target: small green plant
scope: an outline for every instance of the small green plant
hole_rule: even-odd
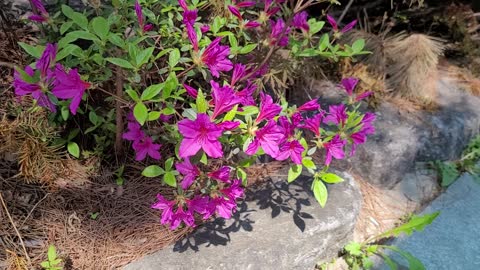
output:
[[[425,268],[420,260],[419,260],[410,253],[392,245],[378,244],[391,237],[397,237],[403,233],[410,235],[415,231],[421,231],[435,220],[439,214],[439,212],[434,213],[421,216],[412,215],[408,222],[405,223],[388,231],[371,238],[362,243],[355,242],[351,242],[344,247],[343,256],[350,269],[354,270],[365,269],[371,269],[373,266],[372,256],[375,255],[382,257],[385,262],[390,268],[394,270],[398,269],[397,264],[384,252],[388,250],[395,252],[405,259],[406,259],[409,265],[408,269],[413,270],[421,270]],[[321,265],[319,269],[328,269],[328,264]]]
[[[480,166],[477,164],[480,159],[480,135],[478,135],[472,139],[466,148],[463,152],[461,158],[455,161],[434,161],[433,166],[438,170],[440,177],[440,183],[442,187],[447,187],[457,180],[461,174],[461,173],[466,172],[470,174],[477,182],[480,182]]]
[[[59,265],[63,262],[62,261],[60,258],[57,258],[57,254],[56,249],[54,245],[50,245],[48,249],[47,256],[47,260],[42,262],[40,264],[43,269],[50,270],[61,270],[64,268],[63,267]]]

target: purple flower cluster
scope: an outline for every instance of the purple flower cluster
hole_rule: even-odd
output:
[[[153,29],[153,25],[151,24],[145,24],[144,21],[144,17],[143,13],[142,8],[138,0],[136,0],[135,3],[135,11],[137,18],[137,19],[139,26],[143,33],[150,31]]]
[[[122,136],[123,139],[133,142],[131,147],[135,150],[136,154],[135,160],[140,161],[144,160],[147,156],[147,155],[156,160],[159,160],[161,157],[159,150],[161,146],[160,144],[155,144],[152,138],[146,135],[142,129],[140,123],[139,124],[131,113],[128,118],[128,130]]]
[[[49,15],[42,3],[41,0],[31,0],[31,2],[36,10],[35,9],[35,14],[29,16],[28,19],[32,21],[41,23],[46,22],[49,20]]]
[[[72,99],[69,107],[72,114],[75,115],[85,92],[90,86],[90,84],[82,80],[77,70],[73,68],[67,72],[65,68],[60,64],[55,62],[57,51],[57,44],[47,44],[45,49],[40,59],[36,62],[35,69],[29,66],[26,67],[24,71],[19,70],[15,70],[14,75],[14,80],[13,84],[16,96],[21,96],[30,95],[36,100],[38,105],[46,108],[53,112],[56,112],[56,107],[49,95],[55,96],[56,98],[65,100]]]

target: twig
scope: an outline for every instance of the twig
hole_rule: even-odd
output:
[[[337,21],[337,24],[340,25],[343,19],[353,3],[354,0],[350,0],[348,4],[346,6],[341,15]]]
[[[122,152],[123,148],[123,141],[122,136],[124,128],[123,117],[123,112],[120,101],[118,99],[116,102],[116,135],[115,146],[114,146],[116,153],[117,156],[120,156]],[[123,90],[124,87],[123,76],[121,68],[117,66],[116,71],[116,80],[115,84],[116,90],[116,96],[122,98]]]
[[[24,227],[23,226],[28,219],[35,209],[41,202],[47,198],[50,193],[47,193],[42,199],[37,202],[29,212],[28,214],[20,226],[20,227]]]
[[[124,104],[129,106],[130,104],[130,103],[119,96],[116,95],[111,93],[108,91],[97,86],[93,89],[97,89],[104,93],[109,95],[115,98],[115,100],[120,102]]]
[[[0,61],[0,66],[8,67],[9,68],[14,69],[15,67],[15,65],[11,63]]]
[[[31,260],[27,252],[25,245],[21,236],[20,233],[16,227],[14,222],[10,214],[3,198],[2,194],[0,192],[0,200],[2,204],[2,205],[5,210],[10,222],[12,225],[19,239],[27,260],[29,264],[30,266],[31,264]]]

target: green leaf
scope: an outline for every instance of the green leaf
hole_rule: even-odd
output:
[[[179,83],[177,78],[174,72],[171,72],[169,76],[165,82],[165,88],[163,89],[162,96],[165,99],[169,98],[173,90],[174,91],[178,87]]]
[[[69,108],[65,106],[62,106],[60,112],[61,110],[61,115],[63,120],[66,121],[68,118],[70,114]]]
[[[141,96],[141,100],[144,101],[148,101],[152,99],[159,94],[162,89],[164,86],[163,82],[162,84],[157,84],[151,85],[144,90]]]
[[[142,171],[142,175],[146,177],[152,178],[153,177],[157,177],[164,174],[165,173],[164,169],[160,167],[157,165],[151,165],[147,167]]]
[[[196,100],[197,112],[200,113],[204,113],[206,112],[208,108],[208,104],[205,97],[202,92],[200,88],[198,91],[198,94]]]
[[[259,108],[255,106],[246,106],[241,108],[244,110],[241,112],[237,112],[237,114],[246,116],[247,115],[251,115],[255,114],[259,112]]]
[[[121,48],[124,48],[126,45],[125,46],[125,42],[119,35],[112,33],[109,34],[108,40],[113,44]]]
[[[45,49],[45,46],[39,46],[41,45],[34,46],[27,44],[23,42],[18,42],[18,45],[24,49],[28,54],[38,59],[40,58],[42,54]]]
[[[325,22],[323,21],[317,21],[314,19],[310,19],[308,22],[310,29],[310,34],[313,35],[317,33],[322,29],[325,24]]]
[[[251,52],[256,49],[257,45],[258,44],[249,44],[243,47],[239,50],[239,54],[247,54]]]
[[[74,142],[69,142],[67,146],[67,149],[70,154],[75,157],[78,158],[80,157],[80,150],[78,144]]]
[[[135,105],[134,110],[134,116],[137,121],[142,125],[144,125],[144,124],[148,118],[148,109],[145,104],[141,103],[143,102],[139,102]]]
[[[204,152],[201,157],[200,160],[201,163],[205,165],[209,164],[208,163],[208,159],[206,153]]]
[[[93,30],[97,36],[99,36],[101,40],[105,40],[107,39],[110,28],[109,22],[106,19],[102,17],[95,17],[91,22]]]
[[[223,121],[232,121],[234,118],[237,112],[238,106],[239,105],[235,105],[229,112],[227,112],[223,119]]]
[[[60,34],[62,35],[66,32],[72,27],[73,23],[73,21],[68,21],[64,23],[63,23],[60,29]]]
[[[246,172],[242,169],[237,167],[236,169],[237,171],[237,177],[241,179],[242,180],[242,184],[243,186],[247,186],[248,182],[247,184],[247,176]]]
[[[94,125],[98,125],[97,124],[99,121],[98,115],[94,112],[96,111],[90,111],[89,114],[89,118],[90,122]]]
[[[161,112],[157,111],[151,111],[150,113],[149,111],[148,118],[147,120],[150,121],[154,121],[160,118],[161,114]]]
[[[62,8],[61,8],[64,15],[70,19],[81,28],[85,30],[89,29],[88,28],[88,20],[85,15],[82,14],[78,12],[75,12],[72,8],[68,7],[70,6],[62,5]]]
[[[49,269],[50,267],[50,263],[47,261],[42,262],[40,263],[41,267],[46,268],[44,269]]]
[[[68,43],[72,42],[78,39],[81,39],[95,41],[99,41],[99,39],[93,34],[86,31],[83,31],[79,30],[81,31],[76,31],[70,32],[64,37],[67,38],[68,38],[69,42]]]
[[[315,179],[313,189],[314,195],[316,199],[323,208],[326,204],[328,197],[328,192],[326,187],[324,183],[321,181],[317,179]]]
[[[136,102],[137,102],[141,101],[139,96],[138,96],[137,92],[131,89],[127,89],[125,92],[129,95],[130,98]]]
[[[164,178],[163,179],[166,184],[170,186],[175,187],[177,186],[176,179],[175,175],[171,172],[173,171],[169,171],[164,174]]]
[[[352,45],[352,47],[351,47],[354,53],[360,52],[364,49],[365,45],[365,40],[363,39],[359,39],[355,41]]]
[[[422,231],[426,226],[430,224],[437,218],[440,213],[441,212],[434,212],[434,213],[421,216],[414,215],[408,222],[393,229],[383,233],[377,238],[383,238],[393,236],[397,237],[401,234],[404,233],[408,235],[410,235],[415,231]]]
[[[126,60],[119,58],[105,58],[105,60],[111,63],[121,67],[123,68],[130,69],[135,69],[135,68],[131,63]]]
[[[77,51],[81,52],[81,48],[79,46],[72,44],[66,44],[63,49],[58,52],[56,56],[56,61],[59,61],[63,59],[69,55],[72,55],[74,51]]]
[[[47,252],[47,257],[49,262],[51,262],[55,260],[57,256],[57,254],[56,249],[54,245],[50,245]]]
[[[360,256],[363,254],[362,249],[362,245],[359,243],[355,242],[351,242],[344,247],[345,251],[346,251],[350,254],[354,256]]]
[[[321,174],[320,178],[325,182],[331,184],[339,183],[344,181],[344,179],[337,175],[333,173],[323,173],[325,174]]]
[[[138,52],[138,53],[135,58],[136,60],[137,67],[140,67],[145,64],[149,61],[153,53],[154,49],[154,47],[150,47]]]
[[[171,68],[175,67],[178,63],[180,59],[181,55],[179,49],[176,48],[172,50],[169,55],[169,65]]]
[[[288,179],[287,177],[288,183],[290,183],[297,179],[301,174],[303,167],[302,165],[295,164],[291,166],[288,172]]]
[[[173,167],[174,159],[173,157],[170,158],[165,161],[165,170],[167,171],[171,171],[172,167]]]
[[[454,162],[440,161],[435,161],[434,164],[438,171],[439,171],[441,180],[441,186],[443,187],[447,187],[453,183],[460,177],[460,173],[455,163]]]
[[[312,170],[316,169],[316,166],[314,162],[309,158],[306,158],[306,157],[302,159],[302,162],[303,166],[304,166],[309,169],[314,169]]]
[[[319,44],[319,48],[318,46],[319,51],[323,51],[330,46],[330,43],[329,36],[327,33],[323,35],[322,36],[320,39]]]
[[[377,253],[384,259],[386,265],[392,270],[398,270],[398,266],[397,265],[390,257],[385,254],[381,253]]]
[[[421,261],[415,257],[410,253],[406,251],[402,250],[395,246],[384,246],[384,248],[386,248],[396,252],[404,258],[406,259],[409,265],[408,268],[410,270],[425,270],[425,267]]]

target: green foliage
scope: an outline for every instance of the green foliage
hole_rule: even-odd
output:
[[[442,187],[447,187],[456,181],[464,171],[468,173],[476,180],[480,183],[480,168],[479,164],[480,158],[480,135],[478,135],[470,141],[465,150],[464,150],[460,159],[456,161],[435,161],[432,163],[433,167],[437,169],[440,177],[440,183]]]
[[[57,253],[56,249],[54,245],[50,245],[48,249],[47,256],[47,260],[42,262],[40,264],[43,269],[48,270],[61,270],[64,268],[61,266],[62,260],[59,258],[57,258]]]
[[[415,231],[421,231],[435,220],[439,214],[438,212],[421,216],[413,215],[408,222],[366,241],[362,243],[354,242],[347,244],[344,248],[344,258],[350,269],[355,270],[366,269],[370,269],[374,266],[371,257],[375,255],[382,257],[387,265],[393,270],[399,269],[396,263],[383,251],[389,250],[398,254],[406,260],[411,270],[424,270],[425,268],[421,261],[420,261],[407,251],[400,250],[398,247],[390,245],[384,245],[376,244],[381,240],[392,236],[396,237],[403,233],[410,235]]]

